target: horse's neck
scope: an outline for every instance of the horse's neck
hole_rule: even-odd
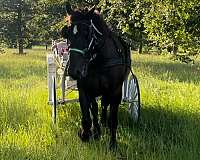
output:
[[[108,63],[108,65],[113,63],[114,64],[125,64],[129,66],[131,64],[130,55],[130,51],[129,46],[115,33],[113,32],[112,31],[108,37],[106,37],[105,41],[104,46],[101,50],[102,57],[103,61]]]
[[[119,59],[123,57],[123,52],[126,52],[126,48],[122,43],[119,38],[118,34],[117,34],[111,30],[105,22],[104,20],[100,19],[100,20],[97,24],[96,22],[96,26],[99,26],[99,28],[102,32],[102,36],[99,37],[103,43],[100,45],[96,47],[96,51],[101,55],[101,60],[104,59]]]

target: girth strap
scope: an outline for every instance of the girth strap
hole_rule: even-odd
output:
[[[105,68],[109,67],[112,67],[118,65],[125,65],[126,64],[122,58],[112,58],[108,60],[105,60],[103,64],[102,63],[102,67],[107,67]]]

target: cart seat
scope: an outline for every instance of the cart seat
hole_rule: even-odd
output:
[[[64,61],[68,61],[69,55],[68,57],[69,49],[69,45],[67,41],[68,40],[63,40],[65,41],[53,41],[52,44],[52,50],[58,59],[59,58],[63,58]]]

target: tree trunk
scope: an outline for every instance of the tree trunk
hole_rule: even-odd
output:
[[[23,54],[24,53],[23,50],[23,39],[21,38],[19,38],[19,54]]]
[[[23,50],[23,38],[22,25],[23,27],[22,22],[22,3],[20,3],[18,7],[18,40],[19,50],[19,54],[23,54],[24,53]]]
[[[139,50],[139,54],[142,54],[143,42],[143,38],[142,31],[140,31],[140,36],[139,34],[140,39]]]
[[[142,54],[143,50],[142,52],[143,46],[143,31],[145,30],[144,23],[143,24],[142,20],[144,16],[142,12],[140,11],[139,19],[140,19],[141,26],[139,30],[139,38],[140,42],[139,47],[139,54]]]
[[[173,48],[173,54],[176,55],[177,55],[178,50],[178,46],[174,41]]]
[[[161,55],[162,53],[162,49],[159,45],[158,50],[158,54]]]
[[[142,53],[143,44],[142,41],[140,41],[139,52],[139,54],[143,54]]]

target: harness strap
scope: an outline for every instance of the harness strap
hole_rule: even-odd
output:
[[[103,34],[97,29],[92,20],[91,18],[91,24],[93,28],[94,28],[96,32],[102,36]]]
[[[121,58],[111,58],[109,59],[105,59],[107,60],[103,62],[102,67],[108,68],[106,67],[112,67],[118,65],[123,65],[127,64],[123,62],[125,61]]]
[[[82,50],[75,48],[70,48],[69,51],[74,51],[83,55],[85,55],[85,54],[87,51],[87,49]]]

